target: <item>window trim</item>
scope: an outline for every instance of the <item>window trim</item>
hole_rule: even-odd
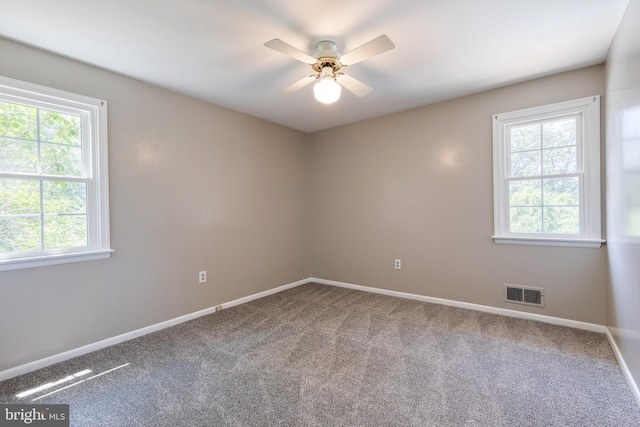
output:
[[[82,131],[89,131],[90,139],[87,144],[83,143],[83,148],[89,148],[90,152],[83,155],[83,163],[90,168],[89,178],[87,182],[87,246],[72,248],[43,250],[16,253],[11,257],[0,259],[0,271],[4,271],[108,258],[113,251],[110,247],[108,167],[107,102],[102,100],[5,77],[0,75],[0,93],[11,102],[38,105],[67,110],[83,111],[82,116],[88,115],[88,127]]]
[[[607,240],[602,239],[601,209],[600,136],[600,96],[596,95],[584,98],[493,115],[493,159],[494,233],[492,237],[496,243],[561,246],[598,247]],[[582,116],[583,135],[578,152],[579,172],[583,178],[580,195],[581,233],[577,235],[533,233],[513,233],[509,231],[508,164],[507,127],[519,123],[533,122],[577,113]]]

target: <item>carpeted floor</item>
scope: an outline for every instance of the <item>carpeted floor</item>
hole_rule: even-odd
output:
[[[15,397],[16,393],[89,369],[93,372],[62,382],[57,388],[71,386],[33,402],[49,404],[60,403],[70,404],[71,426],[508,426],[640,426],[640,412],[604,334],[317,284],[307,284],[0,383],[0,403],[29,402],[56,389],[51,388],[21,399]]]

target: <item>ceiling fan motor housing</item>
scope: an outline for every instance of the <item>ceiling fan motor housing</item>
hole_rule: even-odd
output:
[[[315,64],[311,64],[314,71],[322,73],[329,66],[334,73],[337,72],[342,66],[338,60],[340,55],[334,42],[325,40],[316,44],[316,52],[314,56],[318,62]]]

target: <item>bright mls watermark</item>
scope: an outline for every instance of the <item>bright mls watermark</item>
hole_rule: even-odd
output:
[[[23,426],[52,427],[69,427],[69,405],[65,404],[39,405],[27,404],[0,404],[0,427]]]

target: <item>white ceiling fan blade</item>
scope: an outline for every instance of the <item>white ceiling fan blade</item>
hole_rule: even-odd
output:
[[[286,95],[290,94],[302,88],[317,79],[317,75],[309,75],[279,91],[279,93]]]
[[[265,43],[263,45],[286,55],[301,62],[308,64],[315,64],[317,61],[317,59],[297,49],[285,42],[279,39],[274,39]]]
[[[337,78],[338,83],[359,97],[363,97],[367,95],[373,91],[373,89],[356,79],[348,75],[340,74]]]
[[[395,46],[391,40],[385,35],[382,35],[356,48],[340,57],[340,63],[346,66],[348,65],[352,65],[379,54],[395,48]]]

